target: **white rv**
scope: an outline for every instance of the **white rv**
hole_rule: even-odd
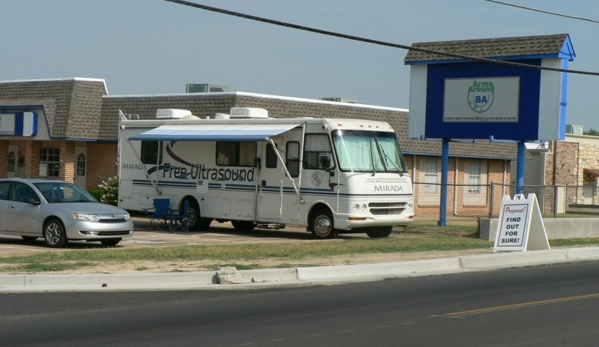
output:
[[[156,120],[123,120],[120,125],[119,206],[124,209],[139,211],[151,207],[155,198],[168,198],[172,209],[180,208],[187,199],[190,230],[206,230],[213,220],[230,221],[237,230],[251,230],[260,225],[282,226],[289,224],[305,226],[317,238],[335,238],[338,233],[363,232],[372,237],[388,237],[394,226],[410,224],[414,215],[412,185],[396,135],[388,123],[368,120],[311,118],[269,118],[267,110],[256,108],[232,108],[229,114],[217,114],[213,119],[201,119],[184,110],[158,110]]]

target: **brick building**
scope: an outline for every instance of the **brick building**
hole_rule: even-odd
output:
[[[337,118],[359,118],[386,121],[395,129],[415,184],[416,214],[438,214],[439,208],[440,159],[441,143],[407,138],[408,110],[404,109],[240,92],[198,93],[163,95],[150,95],[118,96],[108,95],[105,81],[100,79],[73,78],[68,79],[0,82],[0,116],[7,119],[21,119],[25,113],[36,122],[26,122],[29,132],[8,131],[0,133],[0,161],[9,164],[0,168],[0,177],[14,176],[58,178],[89,188],[97,186],[103,180],[118,173],[116,165],[119,111],[144,119],[155,118],[157,109],[171,108],[186,109],[200,117],[212,117],[217,113],[228,113],[231,107],[256,107],[268,109],[270,117],[294,117],[303,116]],[[491,203],[491,195],[483,187],[491,183],[510,184],[510,161],[516,157],[516,144],[479,141],[474,142],[455,142],[450,144],[449,184],[458,187],[449,193],[448,210],[458,214],[486,214]],[[501,200],[501,193],[494,198]]]
[[[568,133],[563,141],[551,141],[543,145],[539,144],[529,144],[530,159],[525,162],[525,193],[536,193],[540,200],[545,204],[544,212],[551,212],[555,203],[558,214],[564,212],[574,206],[582,206],[599,205],[599,137],[586,135]],[[560,192],[561,197],[555,197],[553,190]]]

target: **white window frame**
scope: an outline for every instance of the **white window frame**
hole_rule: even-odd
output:
[[[45,177],[59,178],[61,172],[60,168],[60,164],[61,152],[59,148],[51,147],[44,147],[40,149],[40,159],[39,163],[42,167],[44,164],[46,168],[45,173]]]
[[[465,185],[463,191],[463,204],[468,206],[479,205],[487,205],[487,191],[486,187],[487,181],[487,160],[471,159],[465,163],[464,178]],[[471,186],[476,184],[476,187]]]
[[[441,175],[440,168],[440,159],[437,157],[422,157],[419,162],[419,181],[422,182],[418,190],[418,205],[439,205],[440,203],[441,180],[440,175]]]

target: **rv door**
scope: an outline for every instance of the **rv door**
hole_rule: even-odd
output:
[[[282,219],[282,198],[284,193],[283,180],[285,170],[276,152],[279,151],[279,155],[285,155],[281,153],[282,139],[276,139],[272,143],[266,142],[259,142],[261,157],[261,166],[258,184],[257,211],[258,220],[263,221],[270,221],[277,222]],[[276,148],[271,144],[275,144]]]

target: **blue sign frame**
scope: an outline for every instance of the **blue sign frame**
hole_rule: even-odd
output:
[[[525,68],[512,65],[506,65],[483,63],[469,63],[467,64],[438,64],[428,65],[427,84],[426,114],[425,137],[430,138],[499,139],[524,140],[537,139],[539,126],[539,103],[541,88],[541,69]],[[488,122],[444,122],[444,80],[452,78],[486,78],[489,77],[520,77],[519,102],[519,122],[506,123]],[[541,66],[541,59],[519,60],[519,63]]]

